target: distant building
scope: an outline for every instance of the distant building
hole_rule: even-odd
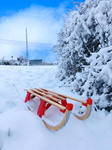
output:
[[[37,59],[39,60],[31,60],[29,61],[29,65],[42,65],[42,59]]]

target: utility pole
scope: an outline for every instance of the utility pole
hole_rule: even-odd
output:
[[[28,40],[27,31],[27,27],[26,29],[26,56],[28,60],[28,64],[29,64],[29,60],[28,51]]]

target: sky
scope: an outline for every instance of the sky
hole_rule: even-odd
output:
[[[74,8],[74,4],[69,0],[65,1],[61,0],[27,0],[29,1],[23,0],[16,1],[14,0],[3,0],[5,1],[1,1],[0,8],[0,59],[11,59],[12,55],[15,59],[18,57],[22,55],[26,58],[26,33],[27,33],[28,45],[28,53],[29,59],[43,59],[43,61],[56,61],[56,54],[54,54],[51,50],[53,45],[57,44],[58,34],[63,26],[63,19],[68,11]],[[80,1],[82,0],[78,0],[78,2]],[[27,32],[26,31],[27,28]]]

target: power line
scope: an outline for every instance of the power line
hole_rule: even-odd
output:
[[[26,45],[26,41],[22,41],[10,40],[4,39],[0,39],[0,45],[14,45],[21,46],[25,47]],[[28,42],[30,48],[31,47],[43,48],[41,47],[46,48],[50,48],[54,45],[50,43],[44,43],[32,42]]]

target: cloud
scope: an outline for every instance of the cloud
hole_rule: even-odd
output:
[[[29,46],[29,54],[33,54],[35,55],[31,57],[37,58],[38,60],[38,56],[40,57],[41,52],[43,57],[45,51],[47,50],[47,52],[48,56],[44,56],[46,57],[46,60],[52,57],[55,59],[54,55],[49,51],[51,48],[51,46],[57,42],[57,35],[62,27],[63,23],[63,22],[62,18],[65,13],[65,7],[63,6],[58,7],[60,8],[51,8],[40,6],[38,6],[34,5],[29,8],[16,12],[9,16],[4,16],[0,18],[0,59],[4,56],[5,59],[10,59],[11,57],[12,56],[17,57],[21,55],[21,54],[25,54],[26,49],[25,46],[26,35],[25,34],[25,30],[27,27],[27,31]],[[40,43],[41,44],[36,44],[36,43]],[[40,54],[37,53],[40,52]],[[42,48],[42,52],[41,50]]]

